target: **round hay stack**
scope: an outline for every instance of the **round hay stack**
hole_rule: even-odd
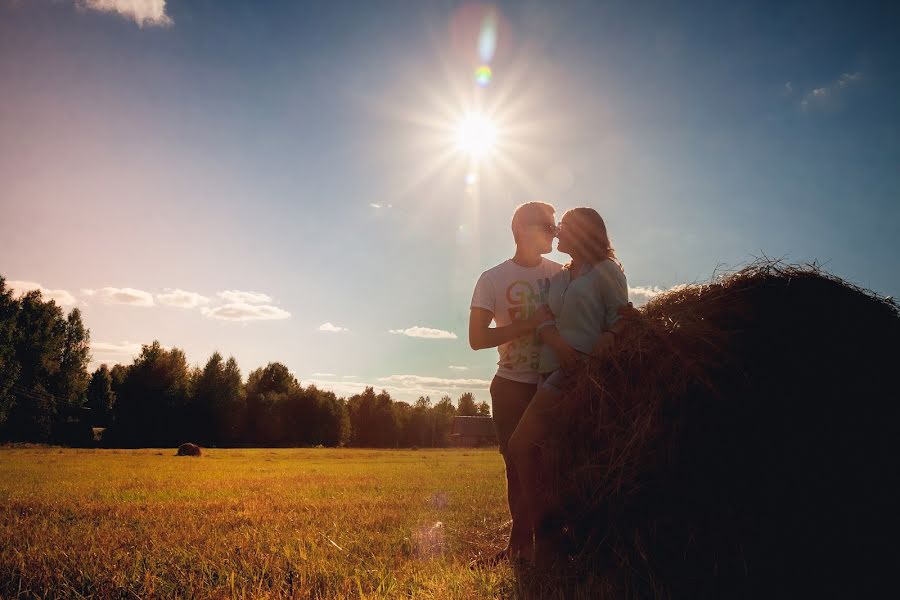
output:
[[[859,597],[892,582],[900,559],[898,473],[900,437],[900,311],[897,304],[846,283],[815,268],[761,262],[707,284],[684,287],[655,298],[633,317],[613,356],[590,365],[582,373],[544,457],[563,508],[560,514],[578,565],[616,597],[687,598],[710,597]]]
[[[177,456],[201,456],[201,449],[198,445],[191,443],[185,443],[180,445],[177,451]]]

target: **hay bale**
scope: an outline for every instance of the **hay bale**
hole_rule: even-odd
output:
[[[761,262],[707,284],[684,287],[655,298],[634,316],[614,355],[587,366],[571,393],[570,412],[553,425],[556,442],[545,455],[553,488],[562,503],[561,522],[577,555],[573,560],[595,578],[599,572],[620,597],[776,597],[859,596],[888,583],[898,562],[898,444],[900,428],[897,375],[900,341],[900,311],[897,304],[825,274],[816,268]]]
[[[177,452],[177,456],[201,456],[201,449],[198,445],[191,443],[185,443],[180,445]]]

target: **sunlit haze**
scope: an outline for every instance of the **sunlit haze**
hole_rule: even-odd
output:
[[[636,305],[675,285],[700,281],[763,256],[823,264],[830,272],[885,295],[900,295],[900,36],[897,4],[761,3],[682,3],[504,2],[493,4],[430,2],[343,3],[32,0],[0,3],[0,272],[18,292],[38,287],[68,310],[78,306],[91,333],[93,363],[129,363],[145,343],[185,349],[189,363],[203,365],[214,351],[235,357],[243,373],[280,360],[301,380],[349,396],[371,385],[405,401],[468,392],[485,401],[497,361],[496,350],[472,351],[467,340],[469,304],[478,275],[514,254],[510,217],[518,204],[539,199],[557,206],[557,220],[569,208],[592,205],[604,217]],[[554,250],[548,257],[563,263],[569,258]]]

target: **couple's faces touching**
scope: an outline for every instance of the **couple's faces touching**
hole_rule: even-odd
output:
[[[531,223],[524,226],[524,235],[527,243],[535,248],[541,254],[545,254],[552,251],[552,242],[557,230],[553,213],[548,213],[539,222]],[[520,243],[522,238],[520,233]]]

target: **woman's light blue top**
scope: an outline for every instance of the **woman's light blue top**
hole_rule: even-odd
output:
[[[629,301],[626,278],[621,268],[611,260],[607,259],[595,265],[585,265],[580,276],[572,280],[569,268],[562,270],[551,279],[548,304],[555,317],[555,324],[562,337],[579,352],[591,353],[601,333],[609,329],[619,318],[618,309]],[[554,351],[545,344],[541,352],[539,369],[540,373],[549,373],[559,368],[559,362]]]

